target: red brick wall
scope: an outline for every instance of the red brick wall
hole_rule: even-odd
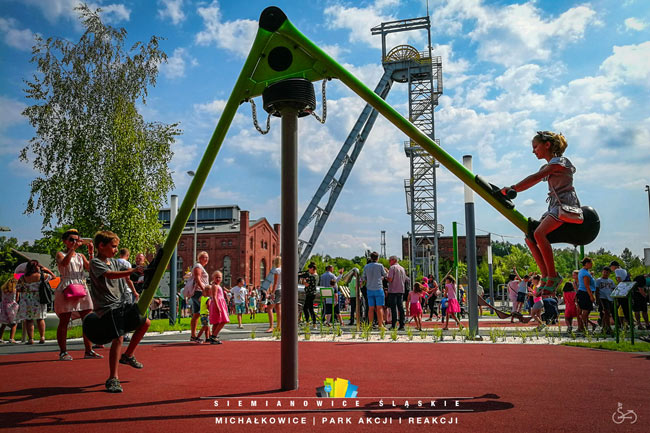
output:
[[[206,270],[210,275],[217,270],[223,270],[225,256],[229,256],[231,260],[231,285],[235,284],[238,277],[243,277],[247,283],[257,285],[261,284],[260,262],[264,258],[267,274],[271,267],[273,257],[279,253],[279,237],[273,228],[264,220],[249,228],[248,211],[241,211],[240,217],[241,221],[240,232],[226,233],[198,233],[197,240],[197,253],[206,250],[210,257]],[[193,265],[195,261],[192,257],[193,251],[193,232],[187,232],[182,235],[178,245],[178,256],[182,258],[184,271]],[[252,269],[250,265],[251,256],[253,260]],[[251,249],[251,239],[253,247]]]
[[[453,236],[442,236],[438,238],[439,256],[442,259],[453,261]],[[478,261],[487,260],[487,248],[490,242],[490,235],[476,235],[477,253],[477,257]],[[465,236],[458,236],[458,252],[459,260],[466,263],[466,240]],[[402,238],[402,254],[404,259],[408,259],[410,253],[408,250],[408,238]],[[422,257],[422,253],[421,246],[419,246],[418,257]],[[433,238],[430,243],[433,244]]]

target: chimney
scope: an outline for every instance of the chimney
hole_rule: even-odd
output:
[[[245,211],[243,210],[241,211],[240,212],[240,233],[247,236],[249,231],[249,211]]]

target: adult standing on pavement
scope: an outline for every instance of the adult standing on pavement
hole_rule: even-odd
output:
[[[308,266],[308,270],[299,273],[297,277],[304,279],[305,285],[304,289],[305,291],[305,301],[303,307],[303,312],[305,321],[308,325],[311,316],[313,326],[316,327],[316,317],[313,306],[316,294],[318,278],[318,274],[316,272],[316,266],[314,262],[310,262]]]
[[[353,276],[348,284],[350,296],[350,319],[348,325],[354,325],[355,323],[356,312],[357,292],[357,288],[358,282],[356,276]],[[363,316],[363,308],[360,308],[360,316],[359,321]],[[363,302],[360,306],[361,307],[363,306]]]
[[[429,316],[428,321],[432,321],[434,313],[438,319],[438,316],[435,305],[439,290],[439,286],[435,280],[430,280],[430,289],[428,293],[428,301],[427,299],[429,310]]]
[[[200,251],[197,256],[197,263],[195,263],[192,270],[192,274],[194,294],[192,296],[189,300],[191,308],[192,316],[190,324],[191,326],[191,336],[190,341],[197,341],[196,332],[197,323],[200,317],[201,304],[200,303],[203,290],[209,283],[209,276],[205,268],[205,267],[209,261],[209,254],[205,251]]]
[[[609,266],[612,271],[614,271],[617,285],[622,282],[627,282],[631,281],[631,278],[626,270],[622,268],[618,261],[612,261]],[[627,302],[621,302],[620,306],[623,310],[624,316],[629,323],[631,323],[631,313]]]
[[[337,277],[333,272],[333,265],[327,265],[325,269],[326,271],[320,278],[320,287],[331,287],[331,281],[333,280],[337,282],[341,279],[343,273],[343,269],[339,269],[339,274]]]
[[[81,317],[82,319],[93,310],[93,302],[87,286],[84,270],[89,270],[90,262],[85,256],[76,250],[83,245],[87,245],[90,261],[94,254],[94,246],[92,242],[83,242],[77,230],[69,229],[61,237],[66,248],[65,252],[58,252],[55,257],[61,277],[61,280],[55,292],[54,308],[59,320],[57,331],[57,341],[60,348],[59,359],[67,361],[74,359],[67,352],[67,338],[68,324],[72,318]],[[90,340],[83,334],[86,358],[104,358],[93,351]],[[81,297],[66,297],[63,292],[69,287],[79,287],[86,293]]]
[[[267,298],[270,300],[267,307],[269,319],[269,327],[266,332],[273,332],[273,310],[275,310],[277,317],[277,329],[281,331],[281,260],[281,256],[276,256],[273,261],[273,268],[271,269],[272,281],[268,291]]]
[[[334,285],[339,281],[343,273],[343,269],[339,269],[339,276],[337,277],[333,272],[333,265],[326,265],[325,272],[321,276],[319,285],[326,288],[333,287],[332,282],[334,280]],[[320,313],[323,318],[329,309],[332,309],[332,312],[328,313],[333,315],[333,299],[330,297],[326,297],[324,301],[324,311]]]
[[[26,328],[22,330],[28,335],[28,341],[26,344],[34,344],[34,321],[36,321],[38,326],[40,337],[40,344],[45,343],[45,321],[47,310],[47,304],[41,304],[39,297],[39,287],[42,280],[47,281],[54,275],[44,274],[37,260],[32,260],[27,263],[24,274],[19,279],[16,284],[16,288],[20,295],[18,311],[16,317],[17,321],[24,321]]]
[[[404,283],[406,279],[406,273],[403,267],[398,262],[397,256],[392,255],[389,259],[390,268],[389,269],[387,278],[388,282],[388,305],[391,311],[392,327],[394,330],[398,317],[398,311],[399,313],[399,330],[403,330],[405,321],[404,314],[403,298],[404,294]]]
[[[578,332],[586,332],[589,321],[589,314],[592,310],[595,299],[594,293],[596,289],[596,284],[593,277],[589,271],[593,265],[591,258],[585,257],[581,262],[583,266],[579,271],[578,280],[579,287],[576,298],[579,309],[579,315],[581,319],[581,323],[579,322],[580,329],[578,329]],[[593,330],[596,328],[596,324],[592,322]]]
[[[376,312],[378,326],[383,329],[383,307],[385,303],[382,280],[387,274],[387,273],[384,267],[378,261],[379,254],[373,251],[370,255],[370,263],[366,264],[363,270],[362,280],[366,281],[367,286],[368,308],[368,319],[370,323],[372,323]]]

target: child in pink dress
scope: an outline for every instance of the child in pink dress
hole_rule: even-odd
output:
[[[409,310],[410,314],[414,319],[418,330],[422,331],[422,325],[421,321],[422,317],[422,311],[421,300],[424,296],[420,283],[415,282],[413,291],[409,292],[408,298]]]
[[[228,309],[224,294],[224,291],[220,285],[223,277],[221,271],[215,271],[212,275],[211,298],[208,303],[209,315],[209,321],[212,326],[212,334],[209,341],[213,344],[222,344],[221,340],[218,339],[218,334],[225,325],[225,324],[230,322],[229,318]]]
[[[444,296],[448,298],[448,304],[446,312],[446,321],[445,326],[442,330],[448,330],[449,316],[451,315],[454,320],[458,325],[459,329],[463,328],[457,316],[457,313],[460,313],[460,305],[457,300],[456,295],[455,279],[448,275],[445,279],[445,292]]]

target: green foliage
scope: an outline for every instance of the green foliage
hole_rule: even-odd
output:
[[[4,236],[0,236],[0,285],[4,284],[6,280],[13,277],[13,273],[18,261],[11,251],[12,248],[17,249],[18,247],[18,242],[16,238],[8,238]]]
[[[32,182],[30,195],[25,212],[32,213],[39,210],[43,218],[43,227],[65,224],[76,227],[84,236],[92,236],[98,229],[110,229],[122,237],[121,245],[136,251],[150,251],[163,239],[158,214],[173,184],[168,164],[172,156],[171,145],[180,131],[176,125],[145,121],[136,109],[136,102],[146,103],[147,87],[155,85],[159,65],[168,58],[158,46],[159,38],[154,36],[146,43],[138,42],[125,51],[126,29],[114,28],[103,23],[97,11],[92,11],[85,4],[76,7],[85,30],[77,44],[62,38],[36,38],[32,60],[37,72],[26,84],[25,92],[35,103],[23,110],[36,132],[29,145],[21,151],[20,160],[29,162],[29,154],[33,154],[33,168],[41,174]],[[52,250],[50,245],[40,245],[43,249]]]
[[[398,330],[395,326],[395,328],[392,328],[390,333],[390,337],[392,341],[397,341],[398,337]]]

